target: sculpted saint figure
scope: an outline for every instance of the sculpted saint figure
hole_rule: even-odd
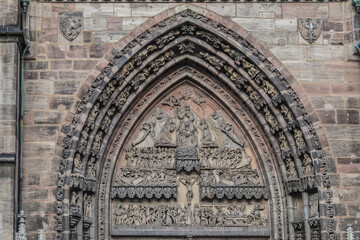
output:
[[[178,133],[177,138],[177,144],[182,146],[197,145],[197,138],[195,134],[197,130],[194,124],[195,120],[195,116],[191,110],[189,105],[185,105],[184,109],[182,112],[181,108],[177,108],[177,116],[180,121],[179,126],[177,130]]]
[[[198,179],[199,178],[193,177],[191,178],[189,177],[185,178],[180,178],[179,180],[187,189],[187,195],[186,193],[187,199],[187,203],[190,204],[191,204],[191,198],[192,200],[194,193],[193,195],[192,187],[194,184]]]

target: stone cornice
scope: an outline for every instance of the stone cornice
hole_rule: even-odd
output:
[[[254,3],[258,2],[262,3],[266,2],[267,3],[280,3],[284,2],[287,3],[314,3],[319,2],[323,3],[330,2],[345,2],[349,0],[314,0],[316,1],[308,0],[300,0],[296,1],[290,0],[275,0],[277,1],[269,0],[256,0],[252,1],[244,0],[227,0],[219,2],[212,0],[187,0],[186,3]],[[56,2],[56,3],[60,2],[65,3],[67,2],[72,3],[76,2],[83,3],[184,3],[184,1],[178,0],[83,0],[71,0],[73,1],[65,0],[35,0],[38,2]]]

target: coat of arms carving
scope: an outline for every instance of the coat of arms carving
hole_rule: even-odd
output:
[[[63,13],[59,13],[59,26],[60,30],[65,38],[70,41],[72,41],[78,36],[81,31],[82,23],[82,12],[61,12]]]
[[[321,33],[322,29],[322,20],[320,19],[312,19],[309,18],[305,19],[299,19],[298,22],[299,31],[301,35],[307,42],[311,44],[315,42],[319,37]]]

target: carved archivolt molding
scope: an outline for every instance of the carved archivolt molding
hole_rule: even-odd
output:
[[[57,233],[58,239],[73,237],[77,234],[83,235],[87,240],[92,235],[100,239],[109,238],[109,197],[147,196],[145,192],[134,185],[130,193],[126,186],[117,186],[111,195],[111,181],[116,159],[131,127],[154,99],[175,82],[182,81],[184,75],[204,86],[229,105],[237,115],[242,115],[249,132],[259,143],[259,150],[263,167],[271,187],[269,193],[261,187],[250,196],[258,196],[268,198],[272,201],[273,229],[275,239],[282,239],[301,235],[317,239],[321,231],[319,218],[325,219],[328,225],[326,230],[331,240],[334,236],[334,226],[332,216],[332,194],[320,142],[309,116],[296,94],[279,71],[263,54],[237,33],[211,18],[218,19],[222,17],[212,13],[207,16],[202,15],[203,10],[198,8],[184,10],[172,15],[148,28],[120,50],[113,50],[114,56],[94,81],[77,107],[72,123],[67,128],[60,168],[57,195]],[[292,200],[292,193],[302,192],[303,201],[308,202],[313,193],[324,192],[328,209],[328,216],[321,216],[318,209],[311,209],[315,213],[310,216],[306,214],[297,220],[286,209]],[[183,159],[179,158],[179,170],[191,171],[197,168],[195,159],[185,159],[186,155],[178,153]],[[176,197],[173,186],[160,186],[160,192],[149,193],[149,196]],[[222,132],[231,139],[232,133],[231,127],[220,119],[219,125]],[[151,122],[141,126],[146,137],[152,134]],[[171,108],[177,107],[177,100],[169,98],[165,104]],[[166,135],[157,141],[160,145],[166,143]],[[215,144],[204,136],[203,141],[210,146]],[[141,143],[141,138],[132,143],[134,148]],[[232,139],[239,147],[243,144],[240,140]],[[213,187],[214,191],[220,196],[218,186]],[[236,191],[243,191],[235,187],[227,192]],[[312,201],[319,202],[318,195]],[[304,212],[311,211],[306,205]],[[206,129],[205,122],[201,128]],[[95,204],[99,208],[95,212]]]

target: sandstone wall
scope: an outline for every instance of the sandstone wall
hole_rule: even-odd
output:
[[[15,171],[16,139],[17,99],[16,97],[19,56],[17,38],[2,33],[6,32],[9,26],[15,28],[18,23],[18,1],[12,0],[0,0],[0,193],[0,239],[13,239],[14,235],[15,189]]]
[[[360,170],[360,127],[359,120],[360,98],[360,58],[354,54],[353,44],[360,36],[359,23],[355,24],[353,19],[357,19],[350,1],[343,3],[226,3],[197,4],[203,7],[230,18],[250,32],[274,53],[294,75],[307,95],[317,113],[313,118],[321,120],[323,131],[318,134],[328,143],[323,146],[327,154],[333,184],[338,236],[343,240],[347,224],[353,224],[356,235],[360,237],[360,206],[359,202]],[[25,85],[24,151],[24,209],[28,215],[28,225],[29,239],[35,239],[37,229],[42,228],[48,229],[48,239],[54,239],[51,232],[54,228],[55,193],[58,174],[60,149],[55,149],[61,127],[67,112],[78,98],[78,94],[87,90],[79,88],[88,74],[107,52],[124,36],[137,26],[158,13],[177,4],[167,3],[162,4],[128,3],[47,3],[31,2],[28,20],[29,36],[34,44],[35,60],[26,60]],[[59,12],[78,11],[83,12],[83,29],[78,37],[71,43],[62,36],[58,27]],[[315,44],[310,45],[303,40],[298,31],[297,18],[323,18],[323,33]]]

